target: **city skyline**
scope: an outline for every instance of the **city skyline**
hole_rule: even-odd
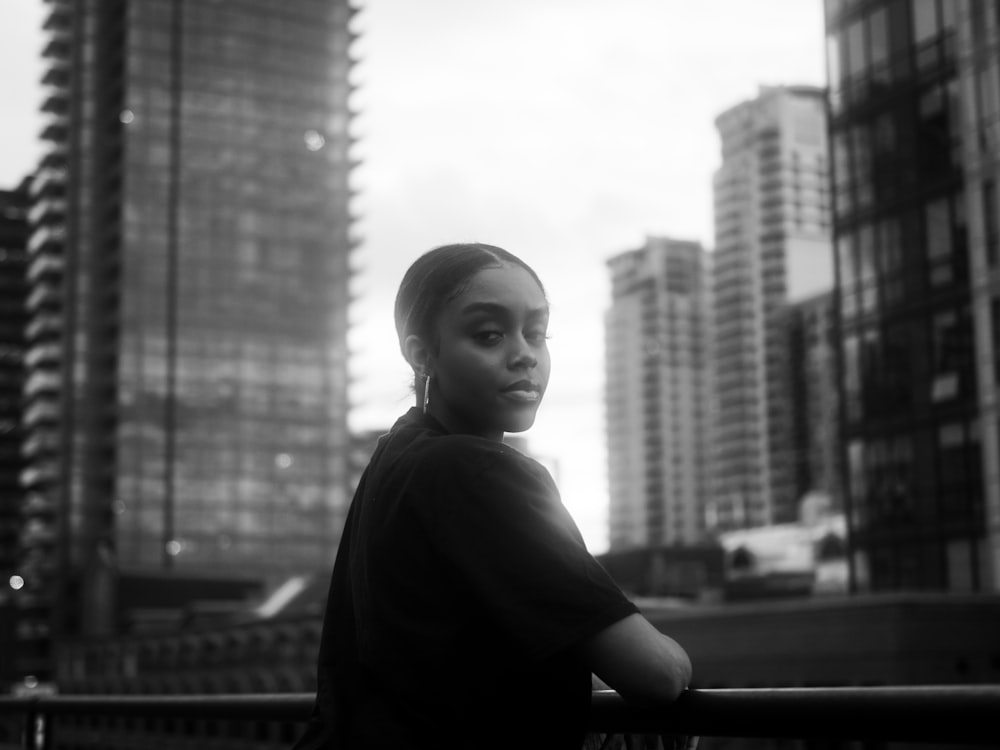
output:
[[[662,234],[712,245],[711,178],[721,159],[713,119],[726,108],[756,96],[760,85],[824,85],[822,3],[786,0],[747,4],[719,0],[695,6],[634,1],[608,6],[603,3],[512,3],[490,8],[438,0],[415,9],[398,2],[375,2],[362,8],[356,20],[358,143],[357,197],[356,305],[352,313],[354,428],[385,427],[410,404],[408,373],[396,349],[390,313],[396,284],[409,262],[425,249],[449,241],[475,239],[502,244],[535,266],[546,283],[553,308],[553,380],[536,425],[527,435],[531,449],[555,468],[564,499],[594,553],[606,549],[607,498],[603,441],[603,312],[609,303],[606,258],[640,245],[646,235]],[[11,188],[32,169],[40,99],[30,83],[8,73],[3,82],[3,121],[10,136],[0,152],[0,183]],[[41,1],[10,9],[1,41],[4,68],[39,78],[38,45]]]

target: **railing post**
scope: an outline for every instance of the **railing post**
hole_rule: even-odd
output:
[[[25,715],[23,730],[23,750],[47,750],[51,747],[49,727],[49,718],[44,711],[39,709],[37,703],[28,709]]]

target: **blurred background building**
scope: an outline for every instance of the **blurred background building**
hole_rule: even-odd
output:
[[[165,611],[130,612],[123,592],[139,590],[152,602],[169,587],[189,585],[193,596],[236,597],[305,569],[329,569],[348,498],[347,317],[351,246],[349,127],[351,7],[341,0],[197,2],[98,0],[54,0],[48,4],[44,111],[46,152],[30,185],[24,459],[19,573],[24,579],[18,637],[23,670],[45,678],[51,669],[50,642],[63,635],[108,633],[147,626]]]
[[[826,2],[837,290],[849,523],[854,549],[867,556],[871,589],[997,590],[1000,566],[1000,452],[997,403],[1000,302],[996,177],[999,139],[997,3],[887,0],[882,2]]]
[[[790,398],[790,369],[786,315],[786,304],[830,288],[831,279],[825,98],[823,90],[811,87],[762,87],[756,99],[739,104],[720,114],[715,122],[721,138],[722,162],[714,178],[715,249],[713,254],[715,403],[715,415],[709,513],[715,527],[721,530],[791,521],[798,513],[794,466],[794,418]]]
[[[0,191],[0,644],[13,644],[16,630],[14,595],[23,582],[16,574],[18,541],[21,531],[21,503],[20,474],[24,464],[21,455],[21,404],[24,381],[24,331],[26,320],[26,264],[28,185],[26,179],[17,189]],[[0,651],[0,686],[12,680],[15,674],[15,651],[4,646]]]
[[[814,492],[826,496],[831,509],[843,510],[842,472],[843,468],[840,432],[840,404],[838,387],[837,334],[833,293],[829,291],[789,304],[787,311],[787,343],[791,377],[791,388],[788,396],[792,405],[794,424],[792,446],[795,497],[799,498],[799,516],[802,512],[801,503]]]
[[[610,499],[609,538],[611,551],[642,546],[684,546],[702,541],[705,525],[702,505],[708,489],[707,458],[710,421],[710,374],[708,257],[700,243],[650,236],[642,248],[615,256],[607,262],[611,277],[611,304],[605,315],[606,363],[606,435]]]

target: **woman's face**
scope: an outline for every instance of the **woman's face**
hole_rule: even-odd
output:
[[[451,432],[473,434],[500,441],[504,432],[520,432],[531,426],[547,385],[550,369],[550,359],[547,347],[548,304],[540,287],[526,270],[516,265],[505,265],[479,271],[460,293],[444,307],[437,321],[437,345],[429,360],[432,381],[428,411]]]

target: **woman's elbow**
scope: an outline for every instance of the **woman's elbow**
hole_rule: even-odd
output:
[[[660,707],[673,703],[687,688],[690,683],[691,669],[690,662],[685,655],[683,659],[667,665],[651,674],[640,682],[620,687],[617,692],[629,703],[641,707]]]

